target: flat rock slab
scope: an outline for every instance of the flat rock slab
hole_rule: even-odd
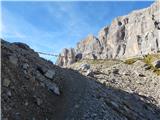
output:
[[[55,70],[50,70],[52,69],[48,70],[45,74],[46,77],[50,79],[53,79],[56,73],[55,74]]]

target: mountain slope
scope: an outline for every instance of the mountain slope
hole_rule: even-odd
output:
[[[126,70],[135,68],[131,66],[128,68],[119,61],[106,61],[106,63],[102,61],[100,65],[98,61],[96,64],[97,65],[96,70],[103,70],[99,74],[95,74],[94,77],[87,77],[76,71],[72,69],[66,68],[61,68],[42,58],[40,58],[38,54],[28,46],[22,43],[11,43],[1,40],[2,58],[2,87],[1,91],[2,99],[2,120],[74,120],[121,120],[160,120],[160,111],[159,107],[160,103],[159,94],[159,87],[160,83],[158,76],[154,75],[153,76],[151,72],[147,72],[148,75],[146,80],[140,77],[136,77],[136,80],[131,73],[132,81],[128,78],[129,76],[115,73],[117,72],[112,72],[113,68],[117,66],[117,69]],[[141,84],[137,82],[146,82],[141,89]],[[114,73],[115,80],[111,79],[111,77]],[[122,77],[126,77],[125,81],[123,81]],[[104,81],[108,84],[100,84]],[[137,78],[141,78],[141,81],[137,80]],[[140,69],[141,72],[144,69]],[[106,70],[107,68],[110,72]],[[129,88],[124,87],[128,86]]]

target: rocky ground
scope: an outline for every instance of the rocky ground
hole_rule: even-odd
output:
[[[158,113],[160,106],[160,76],[159,76],[152,71],[147,69],[146,70],[147,66],[142,60],[137,60],[135,63],[131,64],[125,64],[125,63],[121,61],[111,60],[87,60],[83,61],[83,60],[71,65],[70,66],[70,67],[76,70],[78,70],[84,75],[95,81],[97,83],[101,83],[98,88],[97,85],[91,85],[92,93],[94,90],[94,94],[102,103],[99,104],[103,106],[103,107],[98,107],[97,106],[94,108],[93,104],[91,105],[94,109],[90,109],[93,111],[98,109],[95,109],[97,108],[101,108],[99,109],[100,111],[105,106],[104,111],[107,110],[105,104],[109,105],[110,103],[112,107],[112,109],[116,110],[120,116],[119,115],[118,119],[159,119],[159,113]],[[102,115],[96,115],[95,119],[112,119],[114,118],[109,118],[108,114],[106,112]],[[152,110],[158,115],[158,118],[153,118],[157,115],[149,115]],[[89,65],[88,69],[85,65]],[[102,111],[99,113],[103,113],[103,109]],[[93,98],[92,100],[91,104],[93,102]],[[114,114],[113,116],[118,116]],[[89,84],[93,84],[92,82]]]
[[[2,120],[160,120],[160,77],[148,70],[145,70],[145,65],[140,60],[131,65],[124,64],[120,61],[109,60],[107,61],[103,60],[97,61],[81,61],[74,64],[68,68],[61,68],[55,65],[51,62],[39,57],[40,56],[25,44],[19,43],[9,43],[3,40],[1,41],[2,55],[2,87],[1,91],[2,101]],[[88,67],[81,65],[87,63]]]
[[[71,68],[76,69],[81,68],[81,65],[87,64],[90,65],[90,70],[87,71],[83,70],[80,70],[82,74],[86,75],[88,71],[90,71],[90,74],[92,75],[87,75],[95,79],[96,81],[101,83],[107,86],[112,86],[112,87],[124,90],[127,92],[132,93],[136,93],[140,95],[148,97],[153,99],[154,104],[155,104],[160,107],[160,76],[156,75],[153,71],[147,69],[148,66],[142,61],[140,60],[138,60],[134,63],[130,65],[120,61],[116,61],[108,60],[107,61],[103,60],[98,60],[94,62],[94,60],[90,60],[92,61],[82,61],[69,66],[71,66]]]

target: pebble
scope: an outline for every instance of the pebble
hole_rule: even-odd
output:
[[[23,64],[23,69],[27,70],[29,67],[30,66],[26,63]]]
[[[9,79],[5,78],[3,81],[3,86],[8,87],[9,86],[11,81]]]
[[[10,90],[8,92],[7,90],[7,94],[10,98],[12,95],[12,94]]]
[[[42,104],[42,100],[40,98],[36,98],[37,102],[37,105],[41,105]]]
[[[25,106],[28,106],[28,101],[26,101],[25,104]]]
[[[78,106],[76,103],[75,108],[79,108],[79,104]]]

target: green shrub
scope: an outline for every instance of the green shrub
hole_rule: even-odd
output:
[[[154,60],[155,59],[153,55],[146,55],[143,60],[144,60],[144,62],[148,65],[153,65],[151,64]]]

